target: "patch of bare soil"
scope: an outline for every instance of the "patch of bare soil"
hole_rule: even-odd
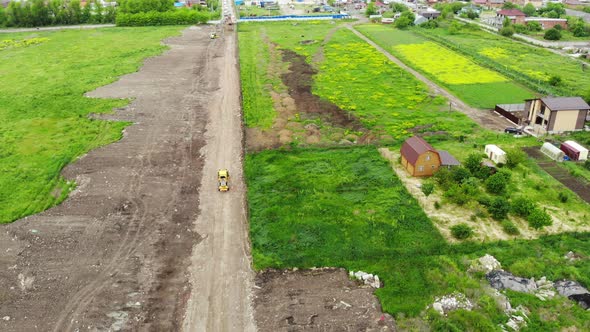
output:
[[[305,57],[290,50],[278,50],[275,45],[269,42],[270,58],[269,70],[275,73],[282,73],[280,77],[287,91],[283,92],[272,91],[272,87],[268,87],[277,115],[271,129],[263,130],[251,128],[246,128],[246,142],[248,151],[257,151],[270,148],[276,148],[293,143],[300,145],[324,145],[369,143],[376,138],[368,132],[354,115],[341,109],[336,105],[322,99],[312,93],[313,76],[318,73],[311,65],[307,63]],[[283,68],[285,63],[289,64],[288,69]],[[278,63],[281,58],[277,57],[280,53],[283,62]]]
[[[190,291],[187,280],[187,269],[193,245],[201,240],[201,236],[193,231],[193,224],[198,215],[199,189],[203,161],[200,151],[205,142],[204,134],[207,117],[208,94],[215,90],[216,72],[207,69],[209,59],[216,51],[216,45],[209,39],[210,27],[193,27],[184,31],[182,36],[165,40],[171,49],[160,56],[146,60],[139,72],[122,77],[119,81],[91,93],[91,97],[135,98],[131,105],[103,118],[134,122],[126,130],[121,141],[92,151],[63,171],[64,177],[77,181],[78,187],[64,203],[45,212],[0,227],[0,330],[7,331],[114,331],[120,330],[179,331],[186,299]]]
[[[380,305],[373,293],[373,288],[363,285],[356,281],[349,279],[347,272],[343,269],[329,268],[292,271],[269,270],[259,273],[255,281],[256,285],[254,304],[257,323],[259,331],[395,331],[396,327],[393,319],[390,315],[382,313]]]

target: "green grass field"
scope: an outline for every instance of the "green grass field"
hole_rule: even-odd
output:
[[[275,70],[269,69],[269,42],[281,49],[288,49],[306,57],[307,61],[319,71],[314,77],[313,88],[314,94],[337,105],[344,110],[357,116],[365,127],[399,140],[409,136],[411,130],[426,131],[451,131],[459,133],[471,133],[475,125],[473,121],[460,112],[446,112],[448,106],[444,98],[432,96],[425,85],[390,61],[383,55],[346,29],[336,24],[317,21],[313,22],[277,22],[264,24],[250,23],[240,25],[240,59],[241,63],[244,115],[246,125],[250,127],[270,128],[277,112],[273,109],[270,91],[281,92],[280,79]]]
[[[47,209],[63,200],[75,184],[66,182],[59,174],[65,165],[92,149],[118,140],[126,123],[92,120],[87,117],[91,113],[104,113],[127,104],[127,100],[109,100],[84,98],[84,93],[114,81],[120,76],[137,70],[144,58],[159,54],[166,48],[160,43],[163,38],[178,34],[182,27],[161,27],[157,28],[109,28],[94,30],[6,34],[0,35],[0,40],[22,41],[31,38],[47,38],[43,42],[29,46],[11,47],[0,50],[0,164],[0,224]]]
[[[428,34],[454,44],[464,53],[480,57],[487,61],[493,66],[501,67],[524,76],[534,83],[545,84],[551,76],[561,76],[562,82],[557,88],[562,95],[585,95],[590,89],[590,78],[588,65],[583,68],[581,63],[574,59],[558,55],[542,48],[519,43],[507,38],[477,30],[467,29],[462,29],[456,34],[450,34],[446,28],[437,28],[439,29],[428,30]]]
[[[400,30],[388,26],[378,25],[362,25],[355,28],[410,66],[423,73],[431,79],[446,88],[455,95],[470,105],[479,108],[493,108],[495,104],[508,103],[519,103],[534,96],[532,92],[498,73],[474,63],[471,59],[430,41],[410,31]]]
[[[472,243],[448,245],[414,199],[405,189],[386,162],[372,146],[355,148],[315,149],[284,151],[276,150],[247,155],[245,170],[247,182],[254,264],[256,269],[297,267],[332,266],[378,274],[386,286],[376,291],[384,310],[395,315],[399,324],[412,326],[412,321],[404,318],[420,315],[435,297],[456,291],[464,293],[482,304],[472,313],[456,313],[446,318],[436,317],[430,319],[431,326],[444,323],[456,325],[459,330],[469,330],[471,325],[487,327],[506,322],[507,317],[488,305],[489,297],[480,290],[481,276],[472,276],[466,273],[470,260],[488,253],[498,258],[506,269],[518,275],[538,278],[545,275],[552,280],[568,278],[590,285],[590,261],[584,259],[568,264],[562,257],[571,249],[587,258],[590,253],[590,234],[565,234],[528,241],[523,240],[482,244]],[[590,314],[564,298],[547,303],[521,295],[515,295],[515,300],[530,306],[546,307],[567,316],[571,325],[584,326],[590,318]],[[564,324],[537,315],[532,318],[533,326],[543,328]]]

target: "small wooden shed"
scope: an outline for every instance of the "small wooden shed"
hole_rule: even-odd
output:
[[[552,144],[548,142],[545,142],[542,146],[540,151],[551,159],[555,161],[562,162],[565,156],[564,152]]]
[[[589,150],[585,148],[576,142],[574,141],[566,141],[561,144],[560,148],[571,160],[578,161],[583,161],[587,160]]]
[[[441,164],[441,160],[439,154],[436,149],[435,149],[423,139],[417,136],[414,136],[407,139],[403,144],[400,151],[401,153],[401,162],[411,176],[430,176],[438,170]]]
[[[507,156],[506,157],[506,152],[501,149],[497,146],[492,144],[489,144],[485,146],[485,153],[490,160],[497,164],[501,163],[505,164]]]

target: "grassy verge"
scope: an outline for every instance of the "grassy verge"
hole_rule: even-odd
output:
[[[2,39],[21,40],[33,37],[48,39],[43,42],[25,47],[10,47],[0,51],[0,138],[0,222],[9,222],[24,216],[42,211],[62,201],[73,186],[60,176],[60,172],[65,165],[92,149],[118,140],[126,123],[91,120],[86,116],[91,113],[103,113],[128,104],[127,100],[86,99],[83,94],[115,80],[120,76],[138,69],[143,59],[161,53],[165,48],[160,41],[164,38],[179,33],[180,27],[163,28],[113,28],[95,30],[25,33],[1,35]]]
[[[356,28],[388,51],[439,84],[445,87],[462,100],[472,106],[482,108],[493,108],[496,103],[518,103],[534,95],[531,91],[511,81],[506,77],[494,71],[474,63],[471,59],[428,40],[410,31],[397,30],[387,26],[379,25],[363,25]]]

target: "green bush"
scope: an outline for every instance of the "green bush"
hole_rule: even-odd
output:
[[[451,227],[451,232],[453,236],[454,237],[461,240],[466,239],[472,236],[473,234],[473,229],[465,223],[462,223]]]
[[[528,215],[527,220],[529,224],[532,228],[539,229],[552,224],[552,220],[551,218],[545,211],[538,208],[536,208]]]
[[[134,14],[154,11],[158,12],[162,12],[171,11],[175,9],[174,4],[174,0],[118,0],[117,3],[119,13]]]
[[[546,31],[544,35],[544,39],[549,40],[557,40],[561,39],[561,32],[558,30],[554,28],[546,30]]]
[[[117,13],[116,22],[117,26],[154,26],[177,25],[187,25],[205,23],[209,20],[210,16],[208,13],[193,11],[186,9],[174,10],[176,11],[158,12],[154,11],[143,13],[130,14],[122,13]]]
[[[568,201],[569,197],[569,195],[564,192],[559,192],[558,194],[558,198],[560,202],[565,203]]]
[[[488,207],[488,210],[493,219],[500,220],[501,220],[505,219],[507,215],[510,210],[510,204],[508,200],[506,198],[502,197],[496,197],[491,200],[491,201]]]
[[[485,184],[487,191],[493,194],[500,194],[504,193],[509,181],[506,176],[504,172],[497,172],[497,173],[490,176],[485,182]]]
[[[540,23],[535,21],[530,21],[532,22],[528,22],[527,25],[528,30],[534,32],[542,31],[542,27]]]
[[[522,24],[514,24],[513,26],[516,33],[523,34],[528,32],[529,31],[527,27],[528,26],[526,26]]]
[[[511,206],[512,212],[513,213],[521,217],[526,218],[527,218],[536,207],[535,204],[528,199],[524,197],[518,197],[514,199],[513,198]]]
[[[421,190],[425,195],[427,197],[431,194],[433,193],[434,189],[434,184],[429,182],[425,182],[427,183],[422,184]]]
[[[588,170],[590,170],[590,159],[588,160],[586,160],[583,165],[583,167],[587,169]]]
[[[555,86],[559,85],[562,81],[562,78],[559,76],[553,75],[549,78],[548,82],[551,86]]]
[[[508,220],[504,220],[502,223],[502,227],[505,233],[511,235],[519,235],[520,233],[520,232],[516,225],[510,221]]]
[[[526,153],[520,149],[516,148],[512,149],[508,149],[506,152],[507,161],[506,162],[506,166],[509,168],[514,168],[525,161],[527,157]]]
[[[438,210],[439,209],[441,208],[441,205],[439,201],[435,201],[434,204],[434,208]]]
[[[508,37],[512,36],[515,32],[515,30],[513,26],[509,26],[505,27],[502,27],[499,31],[499,33],[503,36]]]

